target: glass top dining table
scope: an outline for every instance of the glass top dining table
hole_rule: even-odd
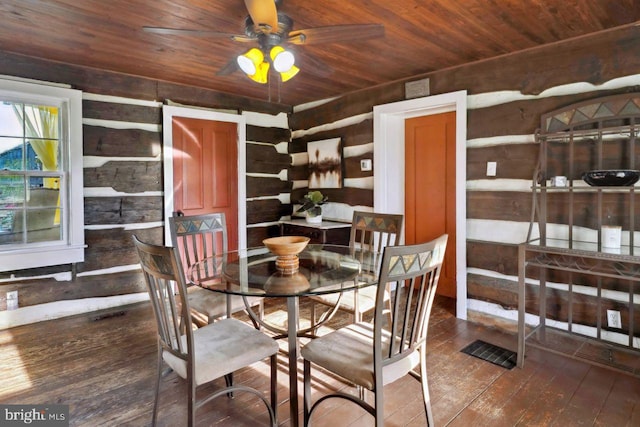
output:
[[[339,293],[377,284],[378,264],[381,257],[379,253],[362,249],[356,249],[340,245],[310,244],[298,255],[299,265],[298,271],[292,274],[284,274],[276,268],[276,256],[265,247],[253,248],[229,252],[206,258],[192,265],[187,274],[189,282],[215,292],[245,297],[285,297],[287,302],[287,329],[279,328],[260,319],[247,305],[247,311],[253,320],[276,334],[276,338],[287,338],[288,346],[290,404],[291,425],[295,426],[299,425],[298,378],[297,363],[299,350],[298,337],[303,336],[313,338],[313,332],[322,324],[328,321],[337,309],[337,306],[319,322],[305,329],[299,329],[299,297],[306,296]]]

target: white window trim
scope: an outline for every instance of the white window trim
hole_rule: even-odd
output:
[[[66,206],[67,216],[61,219],[66,232],[62,242],[44,242],[40,244],[34,243],[25,248],[4,250],[0,244],[0,271],[9,271],[80,262],[84,262],[84,208],[83,185],[83,143],[82,120],[82,91],[47,85],[0,79],[0,95],[4,99],[35,102],[57,106],[68,118],[67,126],[63,131],[63,135],[68,135],[69,145],[63,148],[61,155],[61,161],[65,168],[66,188],[62,193],[61,205]]]

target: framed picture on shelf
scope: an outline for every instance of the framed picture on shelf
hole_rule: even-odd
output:
[[[309,160],[309,183],[308,188],[312,189],[331,188],[342,188],[343,184],[342,153],[341,138],[330,139],[308,142],[307,149]]]

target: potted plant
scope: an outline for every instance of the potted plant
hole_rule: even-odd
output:
[[[307,222],[312,223],[318,223],[322,222],[322,209],[321,205],[327,202],[328,197],[323,195],[321,192],[316,190],[317,191],[309,191],[299,202],[302,206],[295,212],[297,213],[306,212],[306,218]]]

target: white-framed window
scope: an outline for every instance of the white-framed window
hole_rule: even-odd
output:
[[[82,118],[82,92],[77,90],[28,82],[0,79],[0,271],[9,271],[84,261],[84,226]]]

